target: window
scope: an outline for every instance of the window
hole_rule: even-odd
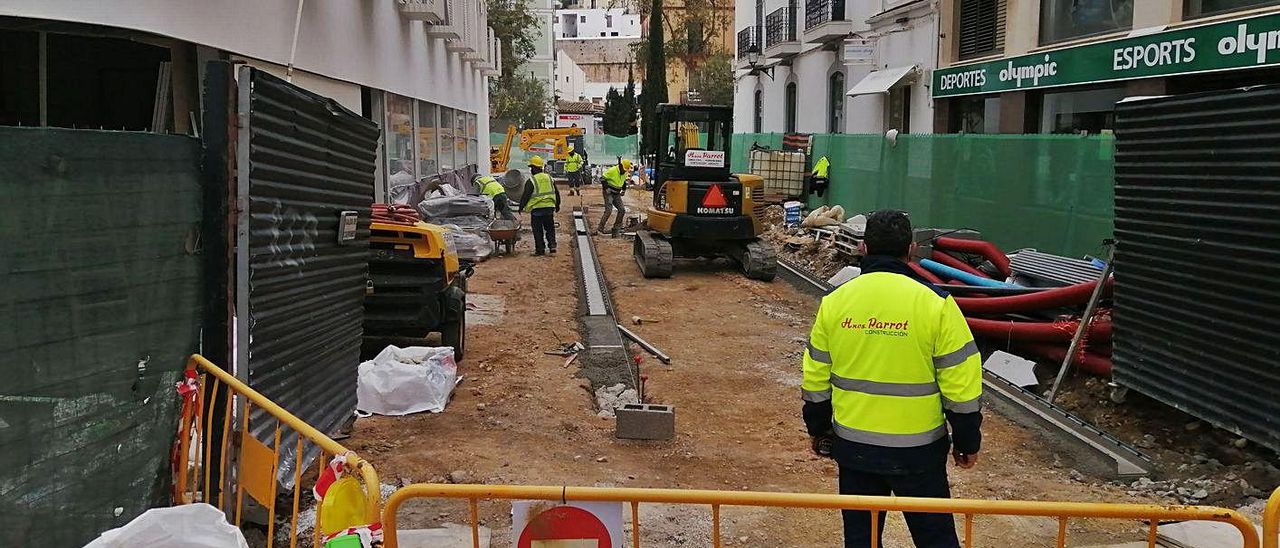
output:
[[[586,15],[580,15],[579,18],[579,22],[581,22],[585,23],[587,20],[587,19]]]
[[[417,180],[418,169],[415,164],[414,127],[414,101],[410,98],[388,93],[385,96],[386,115],[384,129],[384,138],[386,154],[388,179],[390,189],[410,184]]]
[[[469,139],[468,152],[468,164],[477,165],[479,168],[478,159],[478,143],[479,137],[477,133],[478,123],[478,118],[476,114],[468,114],[468,135]]]
[[[467,132],[467,121],[468,117],[466,113],[457,110],[455,117],[455,138],[453,144],[454,163],[455,169],[464,169],[467,165],[467,152],[470,138]]]
[[[959,0],[958,20],[959,38],[959,59],[964,60],[1003,52],[1007,0]]]
[[[1000,100],[998,96],[976,97],[963,97],[952,99],[948,131],[952,133],[959,133],[994,134],[999,133]]]
[[[606,36],[606,32],[602,31],[599,34],[600,37],[604,37]]]
[[[1184,5],[1184,14],[1187,18],[1191,18],[1233,11],[1253,7],[1269,5],[1280,3],[1280,0],[1187,0]]]
[[[419,169],[418,176],[429,176],[438,173],[437,144],[437,121],[438,109],[437,105],[419,101],[417,113],[418,123],[416,128]]]
[[[611,15],[605,15],[606,27],[612,27],[613,25],[613,16]]]
[[[763,102],[762,99],[763,92],[757,89],[754,93],[753,124],[753,131],[756,133],[762,133],[762,128]]]
[[[785,117],[784,126],[784,131],[789,132],[796,132],[797,100],[797,86],[795,82],[786,84],[784,95],[784,113]]]
[[[619,32],[615,31],[614,31],[609,34],[612,36],[619,36]]]
[[[1081,37],[1132,28],[1133,0],[1041,0],[1041,12],[1040,31],[1041,45]]]
[[[829,79],[829,106],[828,129],[829,133],[842,133],[844,128],[844,105],[845,89],[844,76],[842,72],[834,72]]]
[[[454,141],[455,110],[448,108],[440,107],[439,144],[439,151],[440,155],[439,162],[441,172],[448,172],[453,170],[457,167],[454,161],[453,151]]]
[[[1114,113],[1115,103],[1126,97],[1125,87],[1121,86],[1082,91],[1050,93],[1043,94],[1040,124],[1040,132],[1045,133],[1057,133],[1070,134],[1087,133],[1094,134],[1114,128]]]
[[[888,93],[886,104],[886,129],[895,129],[902,133],[910,133],[910,110],[911,88],[910,84],[891,88]]]

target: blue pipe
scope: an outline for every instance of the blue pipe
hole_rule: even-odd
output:
[[[929,259],[920,259],[919,264],[926,269],[944,279],[953,279],[972,286],[1003,288],[1016,288],[1021,286],[1000,281],[985,278],[968,273],[961,270],[950,267]]]

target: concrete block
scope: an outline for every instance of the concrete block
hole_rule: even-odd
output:
[[[648,404],[624,404],[616,409],[615,413],[616,419],[615,437],[622,439],[664,440],[673,439],[675,431],[675,412],[673,406]]]

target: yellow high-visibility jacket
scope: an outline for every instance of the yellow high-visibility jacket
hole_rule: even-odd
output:
[[[926,446],[948,435],[944,410],[955,413],[979,413],[981,391],[981,357],[959,307],[951,296],[910,276],[905,263],[884,257],[867,257],[863,264],[881,265],[842,285],[822,300],[803,358],[802,398],[808,403],[830,402],[834,434],[843,440],[881,447],[900,448]],[[957,449],[963,452],[976,451],[976,441],[971,449],[962,449],[957,439]]]

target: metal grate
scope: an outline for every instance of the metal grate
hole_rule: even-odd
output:
[[[248,384],[320,431],[333,432],[352,416],[356,403],[355,387],[362,335],[363,303],[367,278],[369,228],[379,130],[376,125],[326,98],[249,67],[242,67],[239,82],[252,85],[248,93],[242,86],[240,110],[248,108],[249,126],[241,130],[241,191],[247,200],[247,241],[242,238],[239,253],[248,259],[246,280],[241,280],[241,292],[247,292],[247,337],[239,338],[247,349]],[[340,245],[338,237],[339,213],[356,210],[358,217],[357,239]],[[272,421],[256,420],[263,430],[254,433],[264,441]],[[294,473],[282,467],[280,475],[290,484]],[[293,440],[283,440],[284,453],[294,446]]]
[[[793,0],[788,6],[777,9],[766,16],[765,23],[765,47],[769,48],[784,43],[796,41],[796,5]]]
[[[1003,52],[1007,4],[1007,0],[960,0],[958,17],[959,21],[959,59],[964,60]]]
[[[805,30],[809,31],[825,23],[832,21],[841,21],[845,20],[845,0],[808,0],[805,4]]]
[[[762,27],[758,25],[741,29],[737,34],[737,50],[738,58],[745,58],[747,54],[752,52],[759,53],[762,48]]]
[[[1115,379],[1120,383],[1258,443],[1280,450],[1280,291],[1273,282],[1280,277],[1280,86],[1268,86],[1120,103],[1117,108],[1117,139],[1115,204],[1117,237],[1115,310]]]

